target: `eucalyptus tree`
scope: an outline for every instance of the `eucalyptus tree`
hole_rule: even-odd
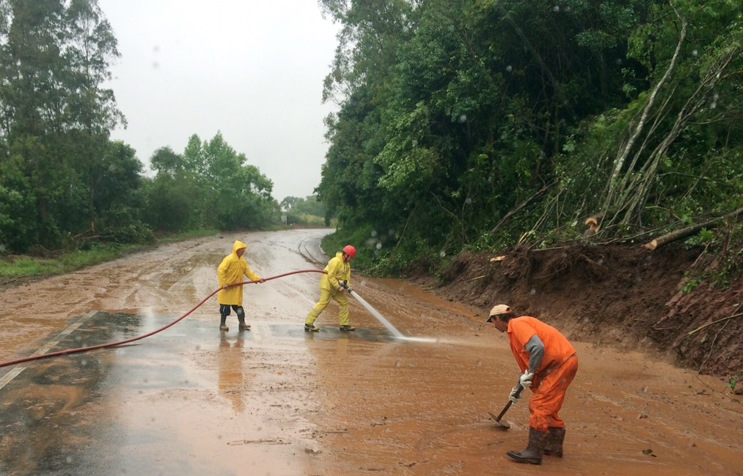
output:
[[[23,249],[33,244],[56,248],[66,234],[93,231],[100,212],[96,207],[95,170],[109,148],[109,130],[124,119],[116,108],[113,92],[102,85],[110,78],[109,62],[118,56],[115,37],[95,0],[0,0],[0,153],[0,164],[3,170],[0,186],[24,197],[19,204],[12,193],[0,195],[0,199],[14,200],[14,209],[9,218],[11,228],[3,231],[6,236],[13,235],[13,248]]]

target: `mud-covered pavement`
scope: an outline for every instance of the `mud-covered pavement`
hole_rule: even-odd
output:
[[[568,426],[563,458],[545,457],[542,466],[525,466],[510,462],[504,451],[525,447],[528,417],[526,400],[512,407],[505,416],[512,429],[499,431],[487,414],[500,412],[519,373],[504,336],[483,322],[486,311],[442,299],[405,281],[370,279],[352,274],[352,288],[407,336],[433,338],[436,342],[397,341],[366,309],[352,299],[351,320],[360,329],[352,334],[338,332],[335,302],[319,318],[320,333],[304,333],[303,318],[318,296],[318,273],[302,273],[244,287],[244,304],[252,330],[239,333],[234,315],[229,318],[230,332],[220,335],[215,297],[169,329],[133,344],[0,368],[0,474],[354,475],[381,474],[420,475],[542,474],[589,475],[742,475],[742,401],[721,380],[678,369],[648,356],[577,343],[580,370],[568,393],[562,415]],[[250,244],[246,256],[253,270],[265,278],[299,270],[322,268],[326,260],[316,247],[325,230],[296,230],[285,232],[236,234],[172,244],[95,267],[0,292],[0,362],[6,362],[41,350],[45,352],[121,340],[153,331],[180,317],[217,288],[215,269],[236,238]],[[322,265],[307,260],[314,255]]]

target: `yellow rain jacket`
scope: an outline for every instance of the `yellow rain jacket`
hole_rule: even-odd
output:
[[[320,282],[320,289],[337,291],[340,285],[340,281],[346,280],[348,285],[350,286],[350,264],[343,261],[342,252],[338,252],[328,263],[324,270],[327,273],[322,275]]]
[[[257,281],[262,279],[252,271],[245,260],[244,256],[239,257],[237,253],[239,249],[248,247],[242,242],[236,240],[233,245],[232,252],[224,258],[217,269],[218,280],[220,286],[240,282],[244,276],[253,281]],[[243,285],[221,289],[218,293],[217,298],[218,304],[231,305],[242,305],[243,291]]]

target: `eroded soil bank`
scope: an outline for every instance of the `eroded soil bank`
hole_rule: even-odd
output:
[[[688,249],[682,246],[670,246],[650,251],[638,245],[620,245],[600,246],[578,245],[546,250],[517,249],[505,255],[463,253],[455,259],[442,278],[442,285],[435,286],[429,277],[419,276],[416,280],[444,297],[486,309],[494,302],[508,302],[523,313],[552,320],[577,340],[662,354],[660,358],[704,374],[737,379],[741,390],[742,365],[742,281],[740,276],[723,287],[704,281],[697,286],[690,282],[716,264],[711,256],[701,255],[701,249]]]

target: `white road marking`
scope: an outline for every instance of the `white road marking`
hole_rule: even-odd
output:
[[[86,321],[99,311],[89,311],[89,312],[73,323],[64,329],[54,338],[45,344],[32,354],[30,355],[41,355],[45,354],[60,342],[65,337],[77,329]],[[29,366],[25,365],[19,365],[3,376],[0,380],[0,390],[26,369]]]

